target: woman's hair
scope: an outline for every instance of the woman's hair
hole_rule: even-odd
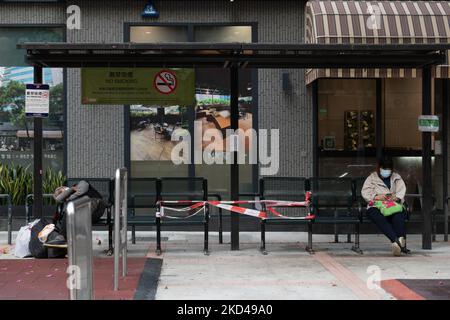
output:
[[[378,167],[387,169],[385,168],[393,169],[393,167],[394,167],[392,158],[388,156],[384,156],[378,160]]]

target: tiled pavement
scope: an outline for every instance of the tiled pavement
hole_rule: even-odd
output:
[[[0,259],[0,300],[10,299],[29,300],[61,300],[69,298],[68,290],[66,286],[67,272],[66,274],[67,263],[67,259],[47,259],[43,260],[33,259],[18,259],[12,260]],[[128,258],[128,274],[126,278],[121,278],[119,283],[120,291],[113,291],[113,258],[96,258],[94,261],[94,291],[95,299],[99,300],[108,299],[108,300],[115,299],[126,300],[133,299],[137,288],[140,276],[143,270],[146,258]]]
[[[202,233],[164,232],[163,255],[157,258],[155,254],[154,232],[138,232],[138,243],[128,247],[129,274],[121,283],[119,292],[112,291],[112,258],[107,258],[103,252],[106,247],[105,234],[95,234],[95,239],[101,238],[101,245],[94,243],[95,265],[94,279],[95,299],[212,299],[217,300],[238,299],[343,299],[347,300],[364,299],[421,299],[450,299],[450,270],[447,265],[450,258],[450,243],[440,241],[433,243],[433,250],[421,250],[421,236],[413,235],[408,238],[409,247],[412,251],[411,255],[393,258],[389,251],[390,245],[382,235],[363,235],[361,244],[364,254],[360,255],[350,251],[351,244],[345,242],[333,243],[330,235],[314,235],[316,254],[310,255],[304,251],[306,234],[291,232],[267,232],[267,243],[268,255],[263,255],[258,251],[259,233],[241,232],[239,251],[230,251],[229,234],[224,234],[224,244],[219,245],[217,233],[210,234],[211,255],[205,256],[202,251]],[[10,252],[0,250],[0,299],[68,299],[68,294],[65,284],[66,260],[54,260],[14,259]],[[367,287],[368,280],[374,275],[373,270],[378,270],[381,282],[374,288]],[[0,233],[0,249],[5,246],[4,236]]]

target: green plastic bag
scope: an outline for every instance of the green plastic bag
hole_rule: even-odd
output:
[[[378,208],[383,215],[386,216],[390,216],[396,213],[402,212],[404,209],[403,205],[398,203],[394,201],[388,200],[390,201],[375,201],[374,203],[374,207]]]

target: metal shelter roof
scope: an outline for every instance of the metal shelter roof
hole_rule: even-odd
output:
[[[70,68],[97,67],[204,67],[226,68],[232,66],[240,68],[361,68],[385,67],[420,68],[427,66],[442,64],[446,61],[446,50],[450,50],[450,44],[297,44],[251,43],[76,43],[20,43],[17,48],[26,50],[26,60],[30,65],[44,67],[66,67]]]

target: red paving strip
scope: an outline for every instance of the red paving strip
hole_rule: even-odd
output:
[[[69,297],[66,281],[68,274],[66,274],[67,263],[67,259],[47,259],[43,260],[25,259],[19,259],[15,260],[0,260],[0,300],[5,299],[34,300],[62,299],[66,301]],[[94,291],[95,299],[128,300],[133,299],[142,272],[145,264],[146,258],[128,258],[128,275],[124,278],[120,278],[119,283],[119,291],[113,291],[113,258],[96,258],[94,261]]]
[[[381,283],[381,287],[395,297],[396,299],[401,300],[424,300],[426,299],[422,296],[418,294],[406,286],[399,281],[394,279],[390,279],[392,280],[382,280]]]
[[[376,300],[381,299],[381,296],[376,292],[368,288],[365,282],[360,279],[357,275],[334,259],[329,255],[324,252],[318,252],[312,256],[325,268],[339,281],[353,292],[359,299],[368,300]]]

